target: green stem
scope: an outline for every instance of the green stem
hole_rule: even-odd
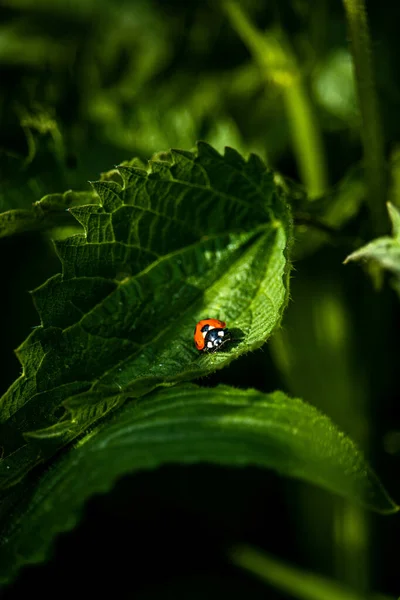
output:
[[[285,41],[271,34],[263,34],[251,22],[240,5],[233,0],[224,0],[222,5],[234,28],[263,70],[268,80],[281,88],[290,126],[294,151],[300,174],[303,183],[307,189],[310,199],[320,196],[326,191],[327,185],[326,168],[322,141],[320,132],[310,99],[305,86],[302,80],[293,55]]]
[[[320,133],[307,92],[302,82],[299,78],[294,81],[290,87],[285,88],[283,96],[291,128],[292,139],[295,155],[297,160],[301,178],[308,192],[309,198],[315,198],[323,195],[327,190],[327,181],[323,147]]]
[[[358,97],[362,121],[361,134],[364,152],[364,159],[366,175],[368,186],[367,201],[376,234],[386,233],[389,228],[389,223],[385,204],[387,191],[386,164],[384,150],[384,142],[373,70],[371,44],[364,0],[343,0],[348,23]]]

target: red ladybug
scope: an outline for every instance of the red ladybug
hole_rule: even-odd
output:
[[[231,332],[226,327],[226,323],[220,320],[207,318],[199,321],[195,327],[194,336],[194,340],[197,350],[204,352],[213,352],[220,349],[223,344],[232,339]]]

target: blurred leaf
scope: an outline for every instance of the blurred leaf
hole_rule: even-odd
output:
[[[0,68],[6,92],[0,103],[0,123],[2,127],[2,145],[7,152],[25,153],[25,143],[21,130],[25,131],[29,160],[33,157],[34,141],[30,131],[46,128],[65,157],[78,155],[79,161],[89,164],[92,154],[99,155],[99,141],[114,141],[116,130],[122,134],[123,127],[118,124],[126,121],[125,115],[135,113],[142,103],[142,98],[137,98],[149,81],[156,78],[160,71],[166,68],[174,49],[172,23],[156,9],[155,3],[144,0],[136,0],[134,4],[124,1],[117,11],[110,0],[102,0],[100,11],[92,1],[76,2],[18,0],[2,13],[2,23],[0,27]],[[132,137],[136,133],[129,129],[130,144],[125,143],[130,155],[136,147]],[[152,41],[149,45],[148,32],[152,31]],[[41,175],[36,164],[36,176]],[[143,94],[148,97],[147,88]],[[84,152],[87,145],[90,152]]]
[[[333,244],[354,244],[355,240],[346,238],[342,231],[346,224],[356,216],[365,197],[365,185],[363,168],[358,165],[352,167],[343,179],[325,195],[310,202],[303,193],[292,184],[290,190],[290,196],[293,200],[293,209],[296,228],[295,232],[296,242],[294,249],[294,259],[300,259],[314,252],[324,244],[328,243]]]
[[[51,37],[51,35],[46,36],[41,33],[28,33],[26,28],[15,23],[0,26],[0,64],[15,65],[27,65],[33,67],[38,66],[42,67],[47,66],[61,62],[65,59],[66,53],[59,41]]]
[[[380,237],[364,246],[347,257],[344,262],[347,263],[351,261],[371,261],[381,268],[390,271],[395,275],[394,282],[394,286],[400,294],[400,213],[398,209],[389,202],[387,205],[390,218],[392,225],[392,237],[388,236]]]
[[[255,465],[275,469],[281,474],[306,480],[380,512],[392,512],[397,509],[350,439],[343,435],[329,420],[310,405],[279,392],[266,395],[254,390],[240,390],[224,386],[211,389],[188,384],[157,391],[139,402],[130,402],[109,421],[84,437],[42,477],[39,483],[28,491],[23,484],[19,491],[19,502],[14,498],[11,518],[5,518],[0,544],[0,580],[10,579],[22,564],[43,561],[54,536],[75,526],[84,502],[94,494],[107,492],[119,477],[142,469],[152,469],[167,463],[191,464],[201,462],[235,466]]]
[[[322,64],[320,64],[313,81],[316,98],[325,109],[348,124],[358,124],[359,116],[358,112],[353,70],[352,57],[350,53],[347,49],[341,48],[333,51]]]
[[[261,346],[279,323],[288,297],[288,272],[287,247],[291,232],[291,223],[284,195],[274,182],[274,176],[254,154],[246,161],[234,150],[226,148],[224,158],[206,143],[198,143],[197,154],[175,149],[163,156],[169,160],[152,160],[148,171],[135,167],[118,167],[124,186],[109,180],[93,183],[101,203],[71,208],[72,213],[84,228],[84,233],[55,243],[64,270],[33,292],[33,298],[42,322],[18,349],[17,354],[23,366],[23,374],[0,399],[0,438],[4,447],[4,458],[0,462],[0,479],[2,487],[14,483],[38,462],[53,454],[56,449],[73,439],[90,425],[130,397],[139,397],[157,387],[203,376],[225,366],[235,358]],[[236,334],[232,346],[214,355],[200,355],[193,345],[193,330],[197,321],[208,316],[223,319]]]
[[[229,554],[235,564],[259,577],[283,593],[288,593],[291,597],[305,600],[396,600],[391,596],[376,594],[364,594],[351,589],[338,582],[292,566],[276,559],[257,549],[249,546],[244,545],[232,548]]]

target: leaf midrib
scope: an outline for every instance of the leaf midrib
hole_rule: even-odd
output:
[[[61,330],[63,333],[77,325],[81,324],[82,319],[89,315],[95,310],[102,305],[105,299],[114,294],[117,288],[125,284],[136,280],[150,273],[152,269],[156,268],[161,264],[192,250],[199,246],[205,241],[212,241],[227,235],[239,235],[247,233],[241,230],[237,232],[220,233],[208,236],[191,244],[164,255],[134,275],[128,276],[121,280],[107,278],[103,278],[115,283],[117,287],[85,313],[83,317],[71,325]],[[268,222],[255,228],[249,232],[249,239],[245,241],[247,245],[257,234],[261,234],[263,230],[267,231],[270,226]],[[85,277],[85,279],[98,279],[98,276],[93,276],[93,278]]]
[[[102,374],[101,378],[96,381],[93,385],[98,385],[102,378],[106,376],[112,371],[125,363],[125,362],[130,361],[147,347],[155,343],[168,332],[168,331],[176,326],[176,322],[172,322],[163,329],[158,331],[156,335],[148,341],[140,346],[138,350],[121,361],[117,362],[111,369],[109,369]],[[193,307],[197,301],[194,301],[185,309],[181,315],[182,321],[186,315],[191,313]],[[245,254],[253,249],[253,245],[245,251]],[[209,289],[210,289],[218,283],[220,286],[220,279],[218,282],[213,284]],[[268,228],[268,225],[264,225],[265,232]],[[228,267],[231,268],[235,261]],[[124,392],[124,387],[120,391]],[[257,241],[258,243],[261,241],[257,239]],[[94,390],[92,385],[91,390]],[[247,243],[251,240],[249,240],[245,243]],[[241,256],[241,260],[244,258]]]
[[[174,323],[172,323],[163,330],[159,331],[157,335],[144,344],[138,345],[138,349],[133,352],[126,358],[116,363],[109,369],[102,374],[101,377],[92,382],[90,388],[85,393],[101,391],[101,379],[111,372],[113,370],[124,364],[125,362],[130,361],[147,347],[152,344],[157,343],[158,339],[168,332],[168,330],[174,327]],[[266,223],[258,227],[254,231],[254,235],[248,240],[245,242],[247,243],[257,235],[263,232],[266,234],[268,230],[272,233],[274,229],[270,229],[270,224]],[[77,325],[80,325],[85,330],[81,323],[82,319],[88,315],[98,307],[108,296],[105,297],[78,321],[74,324],[66,328],[61,330],[63,333]],[[41,393],[54,391],[60,388],[62,386],[55,386],[48,390],[44,390],[38,391],[28,399],[23,403],[23,407],[33,400]],[[119,285],[124,283],[122,282],[138,278],[141,274],[145,274],[155,267],[156,263],[151,263],[146,269],[132,277],[127,278],[117,283]],[[160,261],[166,260],[172,256],[183,253],[181,251],[186,251],[202,242],[198,241],[196,243],[174,252],[164,256]],[[120,387],[113,392],[121,395],[128,393],[130,383],[124,387]],[[50,350],[43,355],[43,356],[34,378],[36,383],[36,376],[42,363],[50,352],[52,351]],[[195,302],[187,307],[183,314],[190,313]],[[66,398],[63,402],[64,406],[67,406],[68,400],[74,396]],[[207,239],[214,239],[220,237],[220,233],[219,235],[211,236]],[[251,245],[245,252],[250,252],[254,249]],[[260,238],[256,243],[260,243],[262,238]],[[137,378],[139,378],[139,379],[143,378],[143,374]],[[66,410],[66,414],[68,414],[68,407]],[[98,385],[98,389],[93,387]],[[116,292],[114,290],[111,294]]]

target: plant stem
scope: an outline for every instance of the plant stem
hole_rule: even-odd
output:
[[[232,25],[264,72],[268,80],[282,89],[285,108],[287,113],[291,131],[293,147],[301,178],[310,198],[318,197],[326,191],[327,183],[325,160],[321,135],[309,96],[296,64],[295,58],[284,39],[271,33],[263,34],[251,22],[240,5],[233,0],[223,0],[222,5],[230,20]]]
[[[368,187],[367,200],[375,231],[378,234],[386,233],[389,228],[389,222],[385,204],[387,191],[386,164],[384,150],[384,143],[373,69],[371,43],[364,0],[343,0],[347,19],[354,65],[355,77],[362,121],[361,136],[363,145],[365,169]]]

